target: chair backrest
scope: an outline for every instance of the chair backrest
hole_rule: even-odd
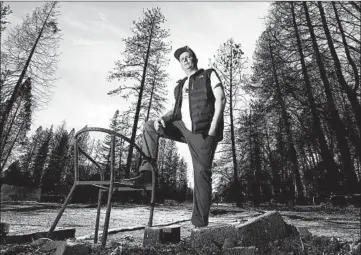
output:
[[[81,138],[81,135],[87,132],[100,132],[108,134],[111,136],[110,157],[110,180],[115,177],[115,148],[116,144],[115,142],[116,138],[120,138],[122,142],[124,147],[124,143],[128,143],[130,145],[140,154],[141,158],[147,160],[152,163],[150,158],[145,155],[137,144],[131,144],[131,140],[127,137],[119,133],[112,130],[107,129],[98,127],[85,127],[80,130],[75,134],[73,142],[74,150],[74,159],[75,181],[81,181],[79,177],[79,153],[83,154],[88,160],[94,164],[99,171],[101,181],[105,181],[105,170],[101,167],[99,163],[94,160],[84,149],[80,147],[79,142]]]

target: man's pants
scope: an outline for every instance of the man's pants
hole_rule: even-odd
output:
[[[156,157],[159,136],[181,142],[187,143],[192,157],[193,168],[194,172],[194,186],[193,205],[192,224],[198,227],[207,226],[212,196],[212,176],[211,168],[214,155],[218,142],[215,137],[211,136],[203,137],[203,134],[194,134],[186,128],[183,122],[179,120],[171,123],[167,123],[165,128],[160,128],[157,132],[154,127],[154,121],[147,121],[144,127],[142,141],[142,151],[148,156],[155,159]],[[143,161],[139,171],[145,170],[149,170],[151,166],[148,162]]]

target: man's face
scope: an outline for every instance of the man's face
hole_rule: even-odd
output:
[[[184,52],[180,55],[179,59],[181,66],[184,71],[189,70],[193,70],[195,67],[194,60],[192,54],[189,52]]]

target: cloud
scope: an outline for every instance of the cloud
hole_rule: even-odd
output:
[[[99,17],[100,17],[103,22],[107,22],[108,21],[106,15],[104,13],[100,12],[98,12]]]

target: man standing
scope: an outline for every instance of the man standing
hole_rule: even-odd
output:
[[[192,159],[194,174],[194,187],[192,224],[198,227],[207,226],[211,202],[212,187],[211,168],[214,155],[218,142],[223,139],[223,113],[226,101],[222,84],[217,73],[214,69],[198,69],[197,64],[198,60],[194,52],[187,46],[179,48],[175,51],[174,56],[179,62],[186,75],[186,77],[178,81],[174,91],[175,103],[172,110],[157,120],[145,122],[142,145],[142,149],[145,154],[155,160],[158,145],[157,141],[159,136],[188,144]],[[144,160],[141,165],[139,170],[147,180],[151,176],[149,171],[152,167],[150,163]]]

